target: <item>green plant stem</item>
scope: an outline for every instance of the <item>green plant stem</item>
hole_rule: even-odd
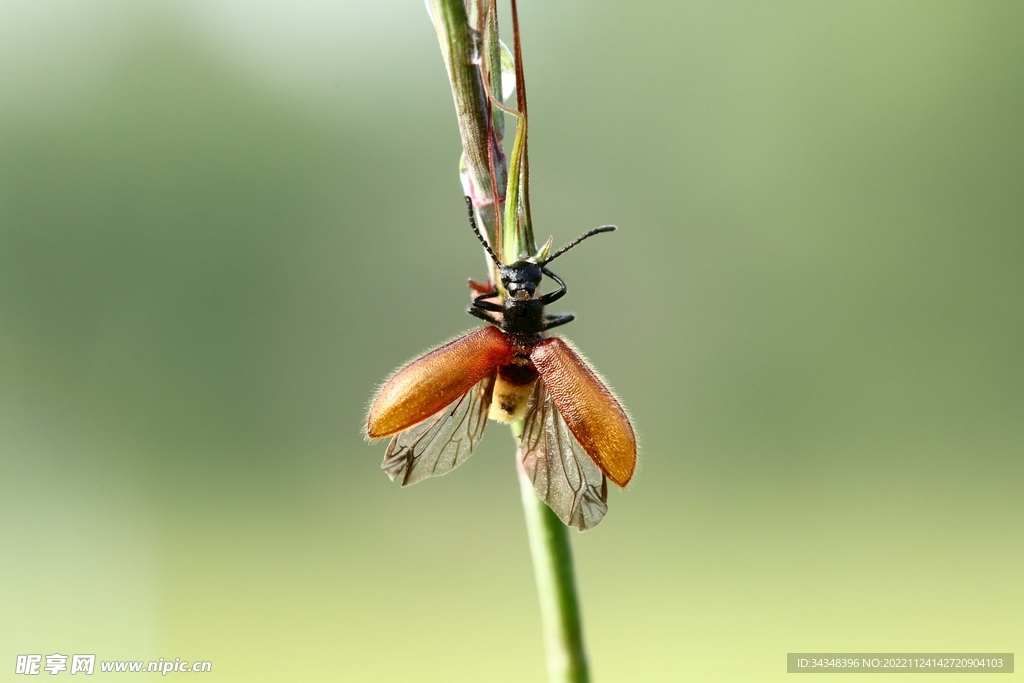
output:
[[[574,572],[571,546],[567,528],[548,506],[538,497],[529,478],[519,469],[519,481],[540,604],[549,682],[554,683],[588,683],[589,671],[583,638],[582,622]],[[513,424],[513,433],[517,438],[522,427]]]
[[[501,255],[509,262],[537,252],[529,217],[528,183],[525,118],[519,117],[513,153],[514,175],[506,190],[509,173],[500,147],[501,113],[487,98],[485,79],[496,99],[501,100],[501,72],[497,33],[497,17],[482,0],[471,0],[468,11],[462,0],[428,0],[428,8],[435,26],[452,89],[466,163],[468,180],[476,211],[492,244],[502,246]],[[519,476],[528,534],[539,596],[550,683],[587,683],[589,679],[568,529],[538,496],[530,480],[520,471]],[[517,63],[518,103],[525,113],[525,85],[522,77],[521,54]],[[508,218],[497,231],[502,196],[507,195],[511,208]],[[470,29],[471,18],[478,27],[483,17],[483,36]],[[512,432],[518,443],[523,424],[512,424]],[[489,120],[498,139],[493,141],[487,127]],[[492,282],[499,283],[496,271],[492,271]],[[480,68],[486,69],[486,79],[481,75]]]
[[[496,21],[486,23],[483,37],[470,27],[470,16],[462,0],[428,0],[428,7],[438,38],[451,86],[467,169],[466,175],[475,209],[491,244],[500,244],[497,228],[499,211],[507,181],[507,169],[500,146],[500,135],[503,128],[499,114],[488,101],[479,65],[473,62],[475,57],[481,59],[491,75],[490,84],[497,98],[501,97],[501,73]],[[488,131],[488,119],[494,119],[494,127],[499,139],[494,141]],[[480,8],[471,3],[473,17],[480,17]],[[492,182],[489,158],[493,158],[494,178]],[[491,279],[496,281],[497,273],[494,269]],[[499,196],[495,196],[495,186]]]

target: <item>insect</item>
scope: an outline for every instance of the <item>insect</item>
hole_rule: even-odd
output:
[[[522,260],[510,265],[502,264],[478,229],[468,196],[470,226],[498,269],[506,297],[497,304],[498,291],[479,284],[468,313],[489,323],[429,352],[396,371],[378,391],[368,413],[366,435],[371,439],[391,437],[382,466],[391,479],[409,485],[431,476],[443,475],[467,459],[480,439],[488,418],[508,423],[524,420],[516,459],[542,499],[567,524],[583,531],[596,525],[607,511],[607,479],[624,488],[636,469],[636,437],[624,409],[596,373],[565,340],[544,333],[575,319],[572,314],[547,314],[544,309],[567,294],[566,283],[546,265],[591,236],[616,229],[613,225],[592,229],[547,258]],[[557,283],[557,289],[541,295],[539,288],[544,276]]]

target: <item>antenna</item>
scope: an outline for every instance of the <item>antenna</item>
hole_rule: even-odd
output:
[[[465,198],[470,224],[473,231],[480,241],[484,248],[495,264],[499,269],[502,265],[489,244],[485,239],[479,230],[475,219],[473,203],[471,197],[467,196]]]
[[[612,225],[608,225],[589,230],[573,241],[561,248],[555,253],[539,264],[543,266],[549,263],[556,258],[577,245],[584,240],[590,237],[601,233],[614,231],[618,228]]]

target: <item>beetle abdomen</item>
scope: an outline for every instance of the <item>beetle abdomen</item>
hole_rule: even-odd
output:
[[[526,357],[517,352],[512,362],[499,368],[493,393],[493,397],[489,413],[490,418],[500,422],[511,423],[524,418],[534,386],[538,376],[537,371]]]

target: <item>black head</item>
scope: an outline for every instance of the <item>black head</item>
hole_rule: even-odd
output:
[[[478,238],[489,256],[499,269],[502,283],[511,298],[519,299],[532,298],[536,291],[544,274],[545,266],[550,262],[593,235],[616,230],[616,226],[604,226],[587,231],[579,237],[553,254],[537,262],[523,260],[507,266],[502,264],[487,241],[480,232],[476,224],[471,198],[467,196],[466,200],[471,228]]]
[[[510,298],[517,299],[526,299],[534,296],[543,276],[542,265],[528,261],[520,261],[509,266],[499,265],[500,276],[503,284]]]

